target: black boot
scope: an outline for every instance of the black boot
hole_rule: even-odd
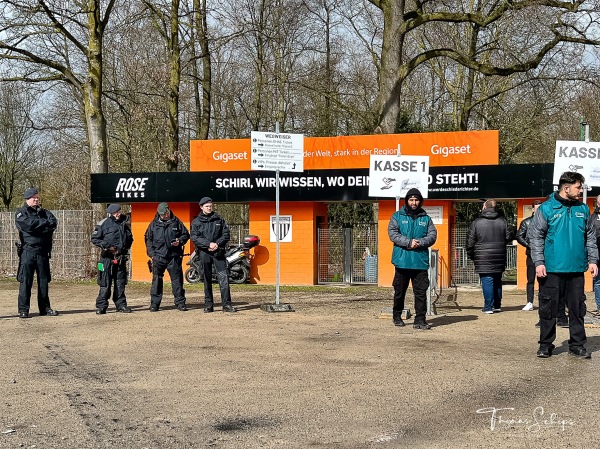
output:
[[[401,317],[401,314],[397,313],[394,313],[393,316],[393,321],[394,325],[400,327],[404,327],[405,325],[405,324]]]

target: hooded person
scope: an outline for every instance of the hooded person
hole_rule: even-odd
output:
[[[183,276],[182,263],[184,251],[184,247],[190,238],[189,231],[180,219],[174,215],[167,202],[158,204],[156,216],[149,224],[145,233],[145,243],[148,257],[152,259],[152,285],[150,293],[150,312],[157,312],[161,304],[163,293],[163,280],[165,271],[168,271],[170,277],[175,306],[180,311],[187,311],[185,292],[183,285]]]
[[[404,308],[406,292],[411,282],[414,294],[415,316],[413,328],[427,330],[431,328],[425,319],[427,308],[426,300],[429,286],[428,272],[429,264],[429,254],[428,250],[437,240],[437,231],[431,219],[422,207],[423,197],[419,189],[413,188],[408,191],[405,197],[405,204],[392,215],[388,227],[388,235],[393,244],[392,263],[395,268],[395,274],[393,282],[394,291],[393,320],[394,325],[401,327],[406,325],[402,319],[402,312]]]

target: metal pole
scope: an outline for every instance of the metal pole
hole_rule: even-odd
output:
[[[581,131],[582,133],[586,143],[589,143],[590,139],[589,132],[589,124],[583,121],[583,118],[581,121]],[[588,188],[587,183],[584,183],[582,187],[583,187],[583,203],[587,205],[587,194]]]
[[[276,301],[276,305],[280,305],[280,235],[279,220],[280,216],[279,177],[279,168],[276,171],[276,233]],[[279,123],[277,120],[276,125],[275,133],[280,133],[279,127]]]

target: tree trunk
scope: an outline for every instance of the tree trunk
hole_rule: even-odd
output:
[[[211,117],[212,70],[208,40],[208,30],[206,16],[207,12],[206,5],[206,0],[194,0],[195,28],[201,51],[200,59],[202,63],[202,82],[201,80],[202,91],[201,98],[198,89],[198,81],[196,60],[194,58],[194,63],[193,68],[196,75],[194,82],[195,96],[196,100],[197,126],[197,138],[203,140],[208,139]]]
[[[404,21],[403,15],[405,7],[405,1],[397,1],[381,2],[380,6],[382,10],[384,19],[384,28],[381,55],[381,67],[379,75],[379,90],[376,102],[377,108],[378,122],[375,127],[375,133],[393,133],[395,129],[400,110],[400,102],[401,82],[404,76],[401,71],[402,65],[402,58],[404,35],[400,32]]]
[[[169,128],[168,153],[165,159],[167,171],[172,172],[178,170],[179,154],[179,93],[181,74],[181,70],[179,32],[179,10],[180,0],[172,0],[170,27],[170,37],[168,41],[170,61],[170,70],[169,93],[168,99],[169,107]]]

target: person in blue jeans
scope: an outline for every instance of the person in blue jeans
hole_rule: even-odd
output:
[[[507,254],[507,244],[514,239],[515,233],[514,228],[510,227],[503,216],[496,211],[497,202],[493,199],[489,199],[484,202],[481,214],[471,224],[468,231],[465,248],[468,255],[475,265],[475,272],[479,274],[484,298],[483,313],[490,314],[501,311],[502,291],[502,275],[506,268]]]
[[[591,216],[591,219],[594,225],[597,247],[600,248],[600,194],[596,198],[596,202],[594,211]],[[595,297],[596,311],[592,313],[597,317],[600,317],[600,275],[596,275],[593,279],[593,288]]]

